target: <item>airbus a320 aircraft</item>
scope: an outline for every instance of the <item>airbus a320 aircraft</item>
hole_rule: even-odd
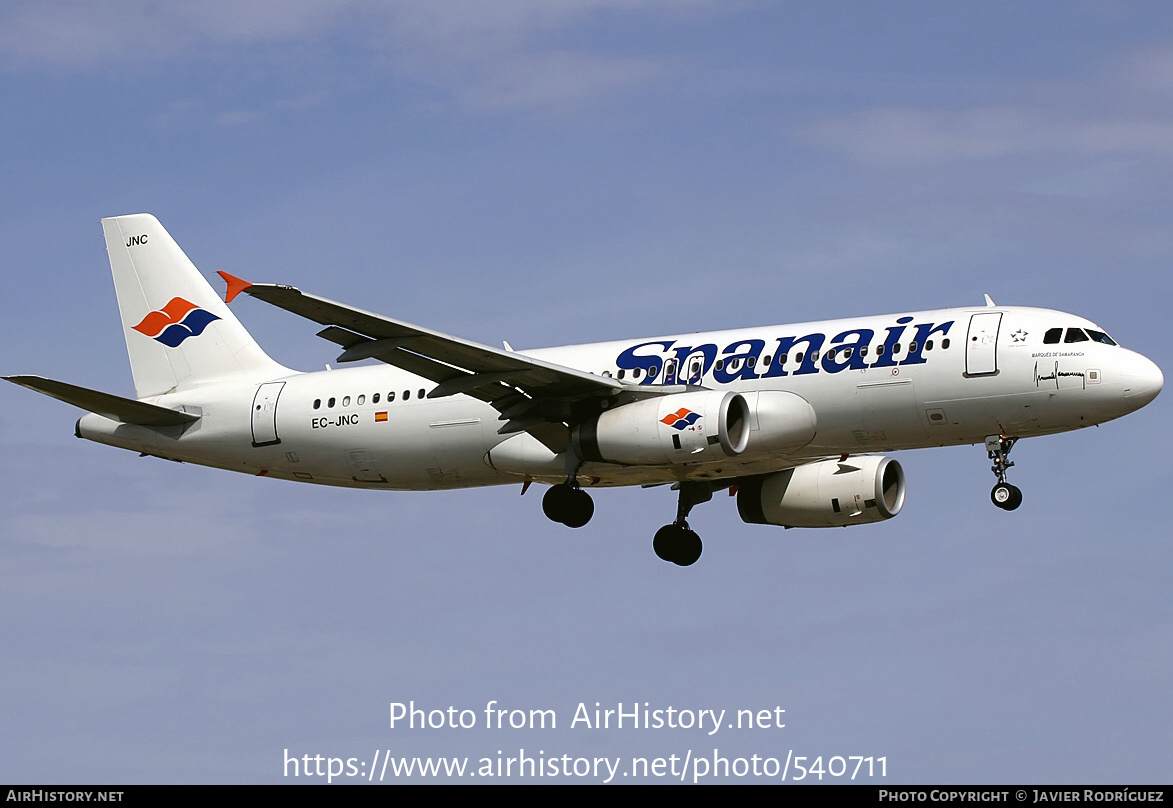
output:
[[[573,528],[587,524],[595,508],[588,487],[671,484],[680,491],[676,518],[654,535],[657,556],[685,567],[700,558],[702,543],[686,522],[691,509],[720,490],[735,489],[740,516],[745,522],[792,527],[850,526],[894,518],[905,503],[905,478],[899,462],[871,452],[984,442],[997,480],[990,498],[1006,511],[1018,508],[1023,496],[1007,479],[1010,450],[1018,439],[1082,428],[1120,417],[1151,402],[1163,387],[1163,375],[1153,361],[1117,345],[1102,328],[1077,316],[1044,309],[997,306],[942,310],[522,351],[478,344],[309,295],[289,286],[251,283],[225,273],[226,300],[219,297],[153,215],[137,214],[102,220],[136,391],[137,401],[35,376],[7,376],[8,380],[90,411],[76,423],[76,436],[158,457],[301,482],[390,490],[444,489],[516,483],[548,483],[542,506],[548,518]],[[225,304],[243,292],[325,326],[317,335],[340,346],[339,364],[373,358],[383,364],[301,373],[277,364],[264,353]]]

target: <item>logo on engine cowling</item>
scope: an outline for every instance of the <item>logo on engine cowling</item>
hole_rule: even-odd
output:
[[[664,424],[678,430],[683,430],[692,425],[703,416],[686,408],[680,408],[677,412],[669,414],[660,420]]]

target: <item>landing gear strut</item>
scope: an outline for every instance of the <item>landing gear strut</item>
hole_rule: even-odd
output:
[[[703,544],[698,534],[689,528],[687,515],[695,505],[708,501],[712,498],[712,488],[708,482],[685,482],[679,484],[679,493],[677,517],[673,523],[662,527],[656,532],[653,542],[653,549],[658,557],[681,566],[688,566],[698,561],[703,549]]]
[[[986,438],[985,443],[988,453],[988,458],[995,462],[991,468],[998,480],[991,492],[991,499],[994,505],[1008,511],[1018,508],[1022,502],[1022,494],[1019,488],[1007,482],[1006,477],[1007,470],[1015,464],[1007,459],[1009,454],[1018,439],[999,435],[993,435]]]

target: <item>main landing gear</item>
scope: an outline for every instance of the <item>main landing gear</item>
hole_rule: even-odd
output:
[[[713,494],[712,485],[708,482],[684,482],[676,484],[679,494],[676,521],[662,527],[656,532],[653,542],[653,549],[658,557],[681,566],[689,566],[696,562],[702,553],[703,546],[699,535],[688,526],[687,517],[694,506],[712,499]],[[577,463],[568,462],[568,476],[565,482],[553,485],[544,494],[542,503],[543,511],[549,519],[572,528],[578,528],[587,524],[593,515],[594,505],[591,496],[581,488],[576,479]]]
[[[572,528],[578,528],[587,524],[593,516],[594,506],[591,496],[580,488],[577,481],[572,478],[566,482],[551,486],[543,497],[543,511],[548,518]]]
[[[569,450],[566,454],[565,469],[567,476],[566,482],[551,486],[543,497],[543,511],[549,519],[572,528],[584,527],[594,515],[594,505],[591,496],[581,488],[577,480],[577,474],[582,462]]]
[[[988,458],[995,462],[991,468],[998,480],[991,492],[991,499],[994,505],[1008,511],[1017,509],[1021,505],[1023,497],[1020,489],[1006,481],[1006,471],[1015,464],[1008,460],[1008,455],[1018,439],[999,435],[993,435],[986,438],[985,443],[988,453]]]
[[[698,534],[689,528],[687,515],[695,505],[708,501],[712,498],[712,488],[708,482],[684,482],[679,484],[679,494],[677,518],[673,523],[663,526],[656,532],[653,542],[653,549],[658,557],[681,566],[688,566],[698,561],[703,549],[703,544]]]

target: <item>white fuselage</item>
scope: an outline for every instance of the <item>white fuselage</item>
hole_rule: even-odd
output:
[[[785,391],[804,398],[818,418],[813,440],[785,454],[754,451],[754,435],[762,426],[753,422],[747,450],[737,457],[689,462],[688,456],[658,466],[587,462],[578,473],[583,485],[616,485],[740,477],[788,468],[811,458],[980,442],[988,435],[1027,437],[1078,429],[1122,416],[1150,402],[1164,383],[1159,369],[1142,355],[1094,337],[1101,329],[1083,318],[1050,310],[1013,307],[944,310],[570,346],[522,352],[527,355],[639,386],[653,384],[740,392]],[[78,436],[166,458],[291,480],[355,487],[424,490],[514,483],[526,478],[555,483],[565,478],[566,462],[525,432],[501,435],[499,413],[483,401],[458,394],[436,400],[425,397],[435,383],[393,367],[381,364],[290,375],[261,381],[212,383],[145,401],[201,415],[198,421],[183,427],[147,428],[88,414],[78,422]],[[1078,331],[1085,338],[1068,342],[1068,331]]]

